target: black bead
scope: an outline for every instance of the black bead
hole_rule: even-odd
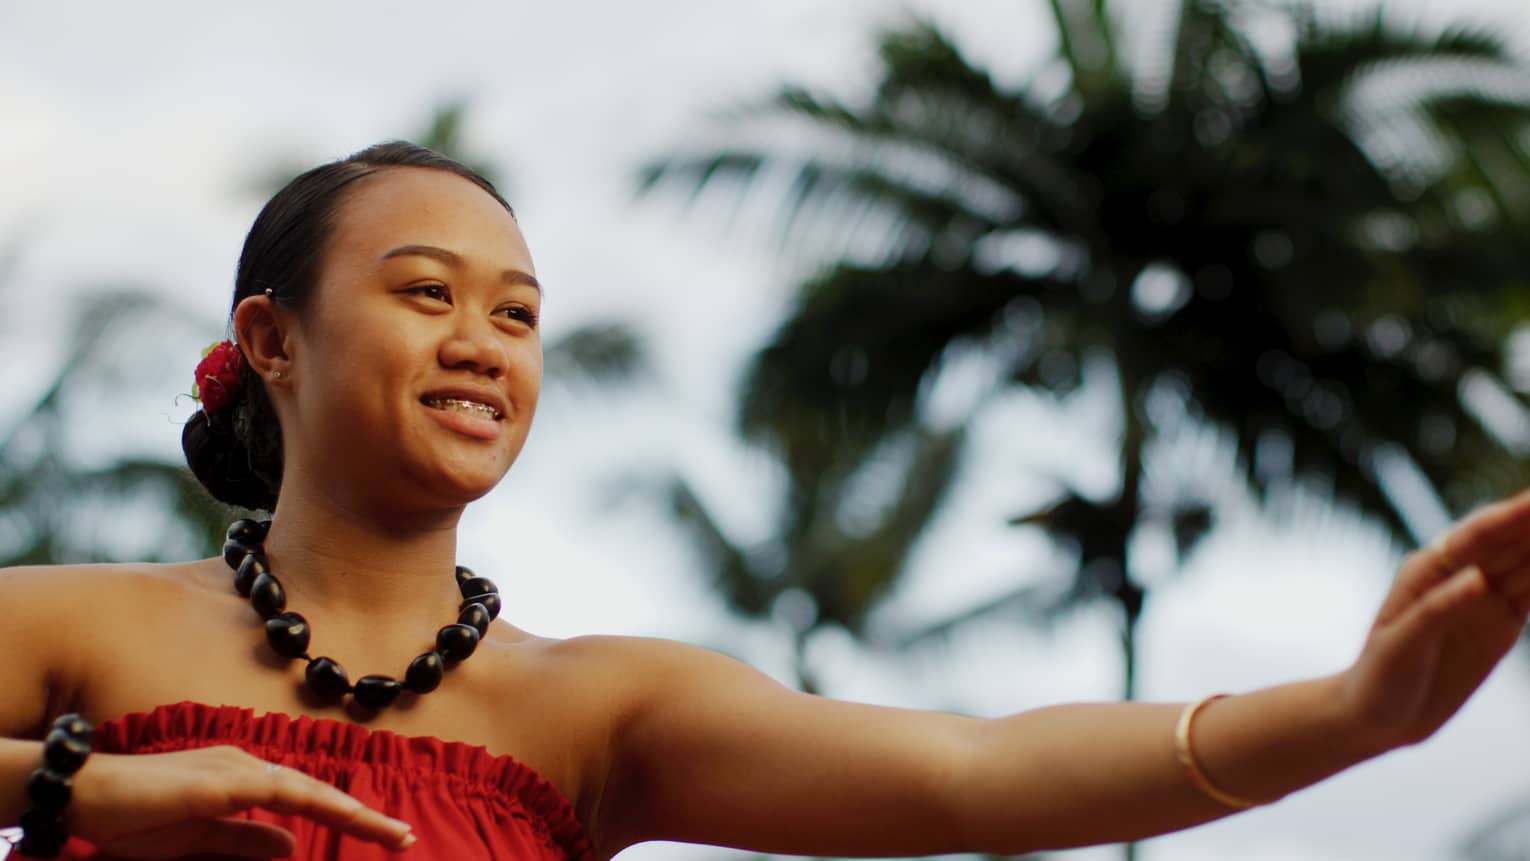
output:
[[[305,671],[306,682],[310,689],[323,697],[338,697],[350,692],[351,688],[346,672],[338,663],[327,657],[320,657],[310,661]]]
[[[234,578],[234,585],[240,596],[249,597],[254,582],[260,575],[268,572],[268,567],[264,556],[257,550],[246,555],[237,568]]]
[[[249,598],[252,606],[264,618],[270,619],[285,610],[285,593],[283,587],[268,571],[259,575],[253,582]]]
[[[487,609],[481,602],[471,602],[462,607],[457,623],[468,625],[476,629],[481,637],[486,635],[492,619]]]
[[[92,737],[93,731],[92,725],[75,713],[68,713],[57,718],[52,725],[52,729],[64,731],[71,736],[88,743]]]
[[[481,603],[487,610],[491,620],[498,618],[502,605],[500,595],[496,592],[478,596],[464,603],[464,605],[471,603]]]
[[[498,593],[497,587],[489,578],[475,577],[463,582],[459,586],[462,597],[467,600],[473,601],[484,595]]]
[[[252,552],[257,552],[262,548],[257,544],[250,544],[233,540],[229,540],[224,543],[222,550],[224,560],[231,570],[236,570],[246,555]]]
[[[35,829],[39,831],[45,830],[51,826],[61,826],[62,822],[59,815],[33,809],[28,809],[19,816],[17,825],[30,833]]]
[[[501,601],[497,587],[490,579],[479,577],[474,577],[460,583],[459,588],[464,599],[463,608],[472,603],[482,603],[488,612],[491,620],[498,617],[501,607]]]
[[[78,771],[85,761],[91,750],[88,742],[73,735],[62,728],[55,728],[47,735],[44,747],[44,757],[47,768],[62,775],[70,775]]]
[[[439,630],[436,643],[437,649],[447,661],[452,662],[464,660],[472,654],[479,642],[480,636],[476,628],[463,624],[456,624],[443,627]]]
[[[283,612],[266,620],[265,625],[267,642],[278,655],[291,659],[302,658],[306,654],[310,642],[311,630],[305,618],[296,612]]]
[[[59,814],[33,810],[27,810],[21,814],[17,823],[23,830],[23,837],[17,848],[23,855],[40,858],[56,857],[61,851],[67,839],[66,832]]]
[[[459,588],[472,579],[476,578],[476,574],[470,569],[465,566],[459,565],[455,567],[455,578]]]
[[[421,694],[430,692],[436,689],[442,681],[444,670],[443,657],[437,652],[432,651],[419,656],[412,661],[406,672],[404,684],[410,691]]]
[[[34,810],[55,815],[63,811],[72,797],[72,787],[70,778],[48,768],[39,768],[31,773],[26,785],[27,794]]]
[[[353,693],[354,701],[363,707],[372,710],[379,710],[393,703],[405,688],[400,682],[390,677],[379,675],[368,675],[357,680]]]
[[[234,521],[227,529],[226,539],[253,546],[257,546],[264,542],[267,532],[266,524],[247,518]]]

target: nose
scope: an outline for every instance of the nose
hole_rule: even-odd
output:
[[[460,312],[454,314],[454,324],[439,347],[439,361],[444,367],[467,370],[496,379],[504,375],[508,362],[508,356],[501,335],[490,321],[472,313]]]

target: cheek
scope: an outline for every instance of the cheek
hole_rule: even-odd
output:
[[[397,394],[399,381],[408,368],[401,361],[396,348],[385,341],[370,341],[339,335],[309,355],[320,362],[309,377],[307,389],[301,399],[303,409],[313,418],[307,420],[326,433],[348,435],[384,427],[394,427],[401,418]],[[349,438],[365,445],[365,441]]]
[[[533,405],[537,400],[543,378],[543,356],[539,342],[526,347],[519,359],[514,365],[517,371],[519,386],[523,393],[523,398]]]

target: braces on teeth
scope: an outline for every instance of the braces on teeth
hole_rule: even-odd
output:
[[[501,416],[496,409],[487,405],[471,401],[452,398],[438,398],[428,400],[427,404],[436,408],[460,410],[479,414],[488,418],[497,419]]]

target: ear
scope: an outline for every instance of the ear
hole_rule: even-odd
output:
[[[290,357],[288,353],[288,328],[291,323],[290,317],[264,294],[246,297],[236,306],[233,317],[234,334],[246,361],[257,375],[268,383],[289,376]]]

